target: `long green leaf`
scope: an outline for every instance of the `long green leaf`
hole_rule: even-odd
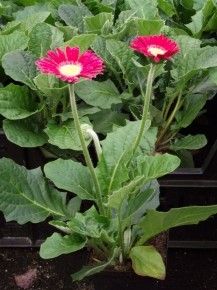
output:
[[[186,225],[197,224],[201,221],[205,220],[211,216],[217,213],[217,205],[213,205],[211,206],[192,206],[172,209],[167,212],[159,212],[155,210],[150,210],[139,225],[144,232],[141,238],[138,242],[138,245],[142,245],[148,240],[158,234],[171,228]]]
[[[176,151],[185,149],[186,150],[195,150],[203,148],[207,143],[207,139],[206,139],[205,135],[199,134],[195,135],[188,135],[182,138],[175,141],[170,147],[171,149]]]
[[[98,273],[102,271],[108,266],[112,263],[115,258],[117,254],[117,250],[114,250],[113,254],[108,261],[96,264],[95,266],[85,266],[79,271],[71,275],[73,280],[76,281],[80,281],[84,278]]]

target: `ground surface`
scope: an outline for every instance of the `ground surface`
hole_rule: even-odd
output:
[[[67,256],[51,262],[41,260],[36,250],[24,249],[15,250],[15,249],[0,248],[0,273],[1,271],[0,286],[0,290],[14,290],[22,289],[16,285],[14,276],[22,274],[31,269],[37,269],[37,276],[35,282],[27,289],[38,290],[69,289],[73,290],[76,289],[71,283],[70,273],[77,270],[82,262],[79,255],[75,256],[74,261],[73,261]],[[156,282],[154,289],[169,290],[217,290],[217,249],[207,250],[196,250],[174,249],[169,249],[167,277],[164,282]],[[127,290],[150,290],[141,281],[130,281]],[[110,281],[104,281],[104,287],[100,286],[101,290],[110,290]],[[114,290],[122,290],[120,285],[119,289]],[[93,287],[86,290],[94,289]],[[96,287],[97,290],[100,288]]]

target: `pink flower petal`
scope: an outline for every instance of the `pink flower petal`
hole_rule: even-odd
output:
[[[173,40],[161,34],[162,35],[141,36],[136,37],[136,38],[131,41],[131,48],[136,51],[150,58],[155,62],[158,62],[162,60],[169,59],[174,55],[180,51],[179,47],[177,43]],[[154,47],[156,48],[155,53],[151,52],[155,50],[153,50],[149,49]]]
[[[103,64],[103,60],[99,57],[92,51],[87,51],[80,55],[80,51],[79,47],[71,47],[67,46],[64,50],[58,48],[53,51],[50,50],[45,57],[37,60],[36,63],[37,68],[43,73],[52,74],[64,81],[71,83],[78,82],[80,77],[90,79],[95,78],[98,74],[102,74],[104,66]],[[73,65],[78,65],[80,64],[83,70],[79,71],[73,75]],[[64,75],[60,68],[65,65],[69,67],[65,68],[69,70],[69,75]],[[70,65],[72,65],[72,69],[71,71]]]

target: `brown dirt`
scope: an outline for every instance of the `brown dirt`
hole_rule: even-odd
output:
[[[27,249],[19,248],[15,249],[11,248],[0,248],[0,273],[1,271],[0,288],[2,290],[16,290],[20,289],[41,290],[51,290],[55,289],[59,290],[63,289],[80,290],[92,290],[89,286],[80,284],[79,289],[76,284],[73,284],[70,275],[74,272],[79,270],[81,266],[83,258],[83,253],[77,253],[74,255],[64,255],[55,259],[49,260],[44,260],[39,257],[38,252],[34,249]],[[15,278],[16,277],[22,274],[21,278],[25,276],[31,269],[35,269],[37,272],[36,276],[30,284],[28,288],[22,288],[18,287]]]

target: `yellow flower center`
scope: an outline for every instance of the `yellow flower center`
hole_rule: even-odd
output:
[[[166,51],[164,48],[156,46],[152,45],[154,46],[150,46],[148,49],[148,52],[152,54],[152,55],[156,57],[158,55],[163,55],[167,52]]]
[[[74,77],[79,75],[82,69],[82,66],[79,64],[65,64],[59,67],[59,69],[60,73],[65,76],[68,77]]]

